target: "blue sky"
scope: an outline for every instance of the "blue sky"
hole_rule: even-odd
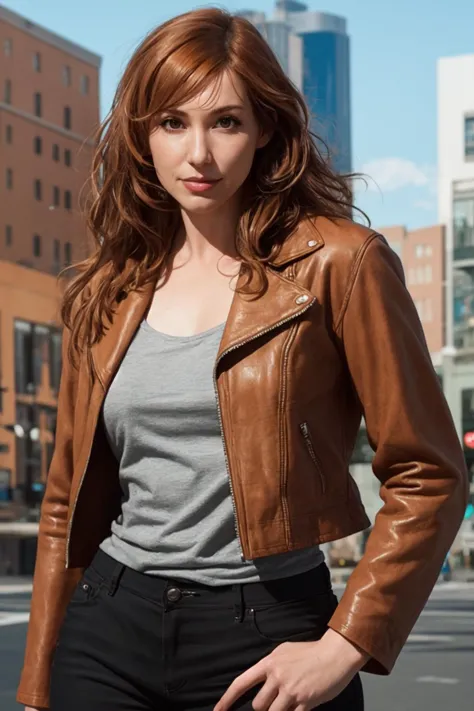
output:
[[[403,0],[391,3],[386,0],[307,0],[310,9],[330,12],[346,17],[351,41],[352,130],[354,170],[366,172],[371,178],[368,191],[363,186],[357,196],[358,205],[366,210],[375,226],[405,224],[409,229],[437,223],[436,187],[436,61],[438,57],[474,52],[474,2],[467,0]],[[103,115],[108,110],[120,74],[135,46],[151,28],[172,16],[203,5],[216,4],[233,11],[246,7],[271,12],[275,0],[230,0],[218,3],[198,3],[187,0],[175,0],[171,3],[160,0],[83,0],[66,4],[63,0],[10,0],[1,4],[103,56],[101,103]]]

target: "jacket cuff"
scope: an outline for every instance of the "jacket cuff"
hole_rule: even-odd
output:
[[[362,621],[358,618],[352,622],[347,623],[347,619],[341,619],[337,609],[327,626],[332,629],[365,652],[370,658],[360,671],[384,676],[389,675],[393,669],[398,656],[403,646],[403,642],[396,643],[388,631],[385,635],[381,635],[380,621],[371,626],[370,621],[366,619]]]

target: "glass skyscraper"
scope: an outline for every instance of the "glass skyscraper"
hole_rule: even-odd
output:
[[[346,22],[344,18],[324,13],[309,11],[307,5],[295,0],[282,0],[276,3],[273,18],[267,18],[263,12],[243,11],[238,14],[246,17],[256,26],[269,43],[289,77],[304,95],[312,117],[311,130],[328,144],[335,168],[342,173],[350,172],[352,167],[351,146],[350,81],[349,37],[346,32]]]

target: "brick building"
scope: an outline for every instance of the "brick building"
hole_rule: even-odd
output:
[[[0,572],[30,572],[34,561],[35,533],[20,535],[19,530],[30,531],[38,512],[53,449],[60,370],[60,350],[61,338],[57,274],[65,266],[86,256],[88,248],[85,225],[79,206],[80,194],[89,174],[94,144],[94,133],[99,121],[99,81],[100,57],[0,6]]]
[[[445,228],[441,224],[409,231],[404,226],[395,226],[378,229],[387,239],[402,261],[405,273],[406,283],[417,308],[424,330],[429,349],[435,363],[438,359],[442,349],[446,342],[445,291]]]
[[[93,133],[99,122],[99,79],[100,57],[0,6],[0,260],[6,260],[55,274],[66,264],[76,261],[85,255],[86,244],[84,222],[78,209],[80,192],[87,178],[93,149]]]

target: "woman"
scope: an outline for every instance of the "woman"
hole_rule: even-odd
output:
[[[405,289],[400,262],[380,235],[351,221],[350,188],[321,157],[310,135],[304,102],[257,31],[246,21],[213,8],[180,15],[151,33],[134,54],[121,81],[95,156],[89,223],[98,247],[82,265],[63,297],[64,351],[55,451],[43,504],[27,648],[17,700],[32,708],[144,711],[154,709],[256,709],[260,711],[355,710],[364,708],[359,670],[388,675],[428,596],[459,525],[466,502],[466,474],[457,435],[431,363],[414,305]],[[319,545],[370,526],[347,466],[363,413],[375,455],[373,466],[384,502],[363,555],[338,605]]]

